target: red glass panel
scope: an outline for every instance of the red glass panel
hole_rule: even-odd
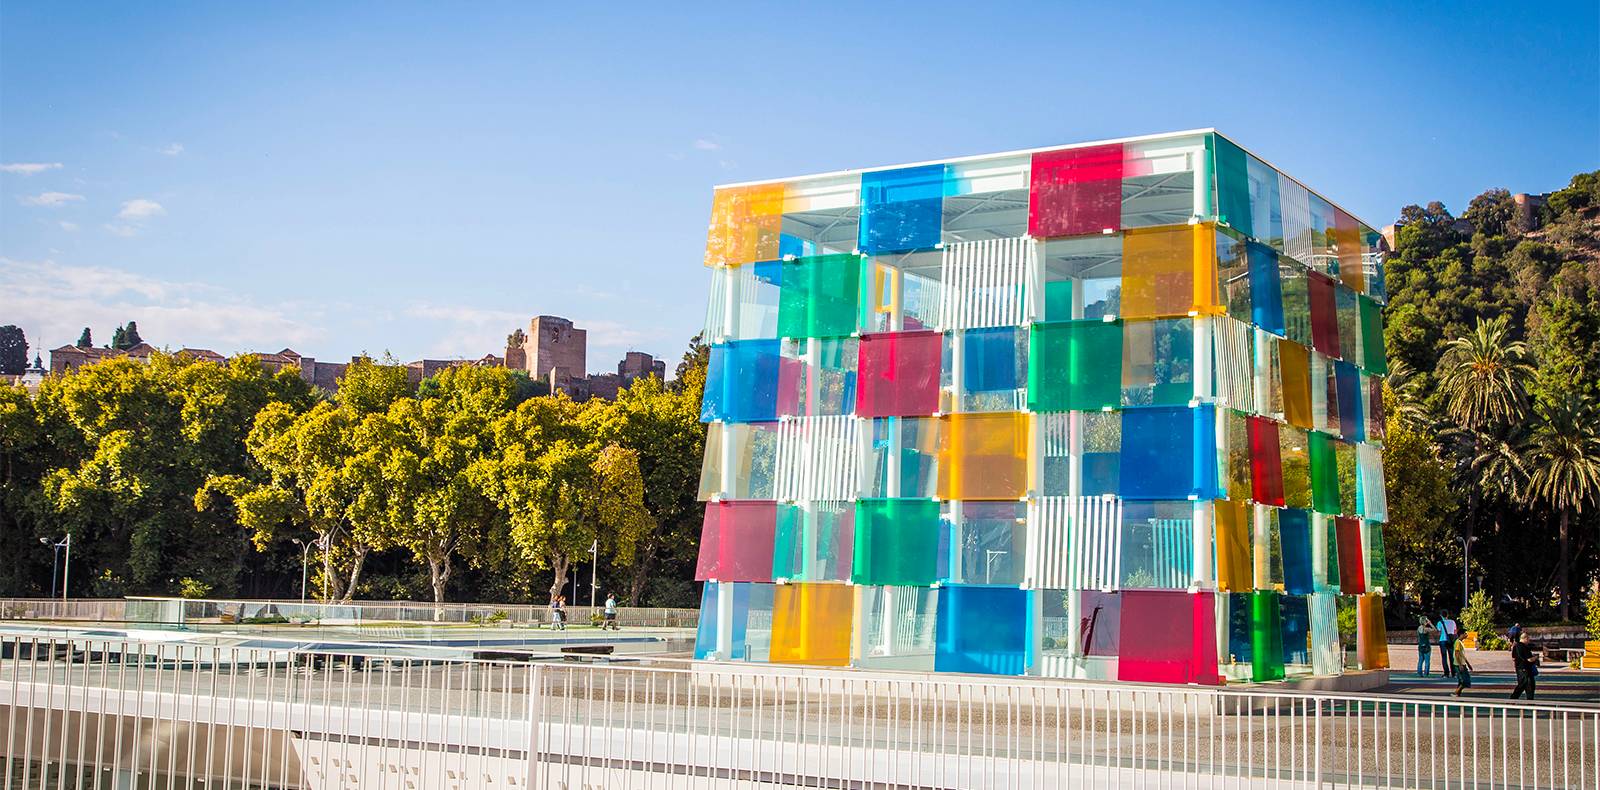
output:
[[[1284,506],[1284,490],[1279,436],[1277,423],[1267,418],[1253,416],[1248,418],[1252,490],[1252,497],[1255,501],[1272,506]]]
[[[1361,523],[1359,518],[1336,517],[1335,521],[1341,589],[1344,594],[1359,595],[1365,593],[1364,558],[1364,548],[1361,536]]]
[[[1190,593],[1182,591],[1126,590],[1121,593],[1122,610],[1118,680],[1169,683],[1220,684],[1213,595],[1209,593]]]
[[[1309,296],[1313,345],[1315,349],[1331,357],[1340,357],[1340,350],[1335,295],[1335,285],[1333,280],[1316,272],[1309,272],[1307,281]]]
[[[771,582],[777,510],[776,501],[745,501],[707,502],[695,580],[715,580],[723,582]]]
[[[865,417],[908,416],[932,415],[939,410],[939,391],[943,337],[941,333],[932,331],[919,331],[862,335],[860,348],[856,414]]]
[[[1029,234],[1039,238],[1098,233],[1121,228],[1121,190],[1124,173],[1124,151],[1121,143],[1033,154],[1032,159],[1029,216]]]

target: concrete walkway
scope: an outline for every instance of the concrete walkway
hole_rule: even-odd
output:
[[[1417,648],[1413,645],[1389,644],[1391,674],[1389,685],[1381,689],[1380,693],[1425,696],[1441,696],[1453,694],[1457,680],[1441,676],[1441,660],[1437,648],[1432,652],[1430,676],[1425,678],[1414,674],[1417,663]],[[1537,699],[1553,702],[1600,703],[1600,672],[1569,669],[1566,665],[1548,663],[1541,666],[1537,681]],[[1508,698],[1515,685],[1515,673],[1509,651],[1482,651],[1469,649],[1466,653],[1472,668],[1473,687],[1462,692],[1464,698]]]

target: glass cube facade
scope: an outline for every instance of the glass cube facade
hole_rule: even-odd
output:
[[[697,577],[705,587],[696,654],[700,659],[1198,684],[1264,681],[1382,667],[1382,597],[1386,592],[1382,377],[1388,372],[1382,333],[1384,239],[1368,226],[1216,132],[1183,133],[717,188],[705,260],[713,278],[705,336],[712,345],[702,418],[709,426],[699,494],[706,503]],[[1360,634],[1340,635],[1334,613],[1355,610]]]

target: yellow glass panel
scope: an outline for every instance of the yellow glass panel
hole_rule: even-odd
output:
[[[1244,500],[1215,500],[1215,533],[1217,589],[1221,591],[1246,592],[1254,590],[1254,569],[1251,547],[1253,528],[1253,507]]]
[[[854,605],[853,587],[842,584],[780,584],[775,588],[770,655],[770,662],[829,666],[845,666],[849,663]]]
[[[786,188],[784,183],[720,189],[714,193],[712,213],[706,248],[705,261],[706,266],[735,266],[753,262],[779,259],[779,241]]]
[[[1213,223],[1127,230],[1124,235],[1120,302],[1120,315],[1127,318],[1173,317],[1195,314],[1219,314],[1225,310],[1218,300],[1216,234]]]
[[[1366,670],[1382,669],[1389,668],[1386,627],[1383,610],[1383,596],[1375,594],[1357,596],[1357,661],[1360,668]]]
[[[1283,411],[1285,422],[1308,430],[1314,427],[1310,381],[1310,362],[1309,349],[1292,341],[1282,340],[1278,342],[1282,384]]]
[[[941,417],[942,427],[938,494],[941,499],[984,500],[1018,499],[1026,493],[1029,426],[1027,413],[1013,412],[952,414]]]

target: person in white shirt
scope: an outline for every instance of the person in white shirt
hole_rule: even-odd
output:
[[[1441,667],[1445,677],[1455,677],[1455,668],[1453,658],[1455,642],[1458,638],[1458,626],[1457,621],[1451,618],[1445,610],[1440,610],[1438,622],[1436,626],[1439,632],[1438,636],[1441,654]]]

